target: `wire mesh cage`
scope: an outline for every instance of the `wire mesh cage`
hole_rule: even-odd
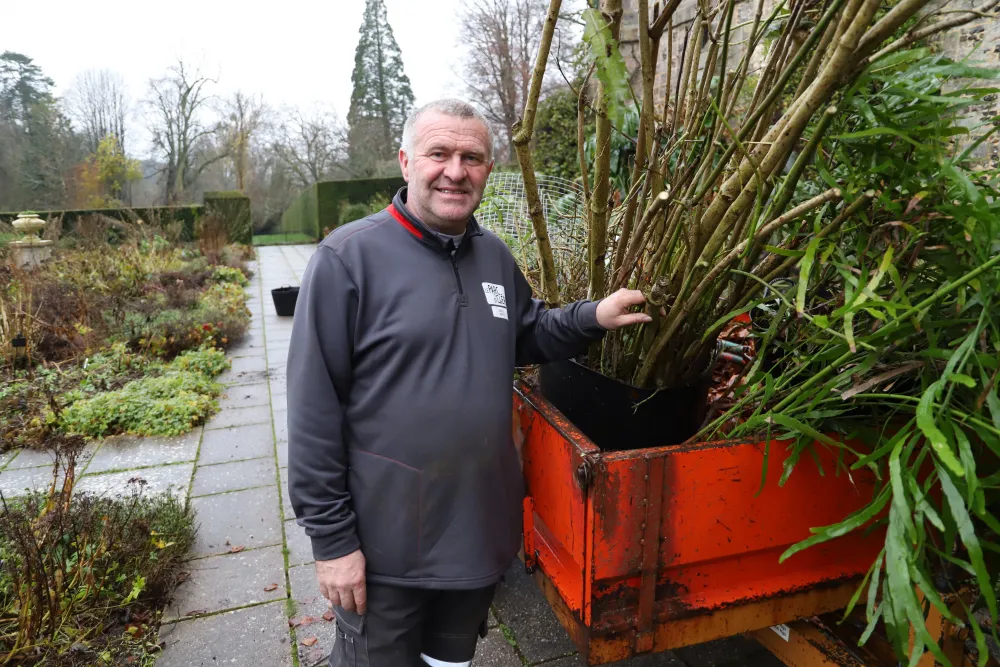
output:
[[[587,261],[587,231],[585,223],[583,193],[580,185],[567,179],[537,174],[536,178],[543,212],[552,246],[561,298],[565,301],[581,298],[581,288],[585,293]],[[533,288],[539,292],[539,263],[534,231],[530,217],[522,175],[518,172],[495,172],[489,177],[482,202],[475,215],[480,225],[496,234],[507,243]]]

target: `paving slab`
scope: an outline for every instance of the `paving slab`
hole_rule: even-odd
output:
[[[494,629],[489,631],[486,638],[480,640],[477,646],[475,658],[472,662],[473,667],[522,667],[523,663],[513,647],[499,630]]]
[[[246,552],[216,556],[189,562],[186,567],[190,572],[189,578],[177,588],[173,599],[165,611],[164,618],[170,620],[187,617],[195,613],[205,614],[272,600],[283,599],[287,596],[283,554],[280,546],[273,546]]]
[[[294,605],[294,619],[309,616],[319,620],[314,623],[296,626],[297,648],[299,655],[300,665],[312,665],[323,656],[328,655],[332,649],[335,635],[335,623],[326,621],[322,617],[329,607],[326,599],[320,594],[313,565],[305,565],[297,567],[292,567],[287,571]],[[302,641],[314,636],[318,641],[313,647],[303,646]]]
[[[54,460],[54,453],[49,450],[35,450],[26,448],[18,450],[12,460],[9,461],[6,469],[10,470],[45,466],[52,467]]]
[[[229,463],[199,466],[195,473],[191,494],[193,497],[251,488],[276,485],[275,460],[270,457]]]
[[[273,419],[276,442],[288,442],[287,419],[287,411],[281,411],[275,410],[273,413]]]
[[[277,488],[272,486],[191,499],[191,503],[197,513],[199,528],[195,544],[191,553],[192,557],[215,555],[229,552],[233,547],[242,546],[248,549],[281,544],[282,540],[278,503]]]
[[[79,479],[76,485],[76,490],[89,492],[108,497],[130,494],[134,484],[138,484],[145,494],[152,494],[164,492],[170,492],[179,499],[186,498],[195,464],[189,462],[143,469],[97,474],[88,473]]]
[[[292,667],[287,619],[283,601],[201,618],[161,626],[160,638],[165,644],[164,651],[156,662],[156,667],[217,667],[221,665],[258,665],[270,667]]]
[[[278,409],[287,409],[287,378],[281,378],[269,379],[272,398],[272,406]],[[280,397],[280,403],[275,401]]]
[[[4,452],[0,452],[0,470],[2,470],[6,465],[11,460],[18,454],[19,450],[13,449]]]
[[[271,411],[268,405],[258,405],[247,407],[233,407],[222,409],[207,422],[205,430],[213,430],[230,427],[269,422],[271,418]],[[239,386],[229,388],[239,390]]]
[[[294,518],[284,521],[285,537],[288,550],[288,562],[289,566],[295,566],[314,563],[314,558],[311,543],[311,539],[305,534],[305,529],[297,524]]]
[[[230,371],[234,373],[251,372],[263,371],[267,366],[264,355],[248,356],[231,359],[231,366]]]
[[[265,381],[257,384],[239,385],[227,387],[219,399],[219,404],[221,409],[250,407],[268,405],[270,398],[269,386]]]
[[[202,464],[221,463],[247,459],[274,456],[274,438],[271,423],[259,424],[209,430],[205,430],[198,462]]]
[[[245,371],[235,372],[231,370],[226,370],[215,379],[219,383],[227,387],[252,384],[259,384],[267,381],[268,375],[266,370],[258,371]]]
[[[504,582],[498,587],[494,602],[499,621],[510,629],[523,656],[531,663],[563,657],[576,652],[576,648],[559,622],[549,604],[530,576],[525,573],[523,564],[516,562],[506,573]]]
[[[232,344],[226,352],[233,358],[249,357],[263,355],[265,348],[265,342],[263,330],[259,328],[256,332],[249,328],[248,331],[238,342]]]
[[[200,425],[185,435],[173,437],[155,437],[121,436],[105,439],[97,452],[91,459],[86,469],[86,473],[94,473],[192,461],[196,458],[202,430]]]
[[[277,457],[279,468],[287,468],[288,464],[288,444],[287,440],[277,442],[276,446],[277,448]]]
[[[33,467],[35,468],[12,469],[8,468],[0,473],[0,492],[7,498],[25,495],[35,491],[45,491],[52,482],[52,467]],[[61,469],[57,478],[61,482],[65,475]]]

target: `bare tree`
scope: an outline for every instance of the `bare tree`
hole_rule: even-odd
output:
[[[126,153],[126,122],[131,104],[125,81],[119,73],[104,69],[100,70],[88,70],[78,75],[66,98],[66,103],[70,116],[79,128],[84,140],[85,148],[91,153],[96,152],[101,141],[113,135],[121,152]]]
[[[464,70],[464,79],[472,99],[483,111],[504,139],[506,158],[511,160],[514,153],[512,128],[518,119],[527,95],[533,61],[538,49],[547,3],[543,0],[474,0],[463,8],[460,16],[463,44],[468,49]]]
[[[210,148],[212,136],[220,127],[219,122],[207,122],[205,118],[211,98],[205,94],[205,85],[216,82],[179,60],[166,77],[150,80],[149,97],[146,103],[150,111],[149,128],[153,138],[153,144],[165,164],[164,197],[168,205],[183,201],[185,189],[193,185],[204,170],[212,164],[227,157],[228,153],[224,148]]]
[[[225,119],[223,129],[229,157],[231,161],[236,183],[236,188],[242,192],[246,192],[246,187],[251,156],[251,144],[266,122],[267,108],[262,97],[250,95],[238,91],[223,102],[221,111]]]
[[[306,187],[316,182],[340,173],[350,173],[346,166],[347,158],[347,145],[346,130],[334,112],[317,108],[307,113],[297,109],[286,112],[274,143],[274,149],[279,158],[292,173],[294,182],[301,187]]]

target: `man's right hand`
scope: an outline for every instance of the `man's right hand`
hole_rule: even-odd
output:
[[[321,594],[333,604],[351,612],[364,614],[366,610],[366,580],[365,573],[366,561],[361,551],[357,550],[349,555],[331,560],[320,560],[315,563],[317,576]]]

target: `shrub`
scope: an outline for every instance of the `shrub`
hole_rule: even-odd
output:
[[[146,377],[129,382],[120,389],[71,402],[57,415],[51,413],[50,420],[57,421],[60,428],[67,433],[98,437],[122,433],[141,435],[178,435],[188,431],[205,420],[218,407],[215,398],[221,392],[221,386],[210,379],[229,367],[223,352],[216,350],[204,349],[180,356],[169,365],[162,376]]]
[[[0,654],[10,666],[44,665],[149,664],[135,660],[156,651],[158,612],[179,581],[181,560],[196,538],[193,511],[171,495],[145,496],[141,478],[130,481],[127,493],[117,499],[73,492],[76,454],[82,446],[81,438],[64,443],[67,457],[57,456],[56,471],[65,463],[65,483],[52,485],[49,492],[9,501],[0,498],[0,647],[9,647]]]
[[[249,282],[243,272],[239,268],[235,268],[228,266],[217,266],[213,275],[213,279],[220,282],[224,282],[233,283],[242,287],[248,286]]]

